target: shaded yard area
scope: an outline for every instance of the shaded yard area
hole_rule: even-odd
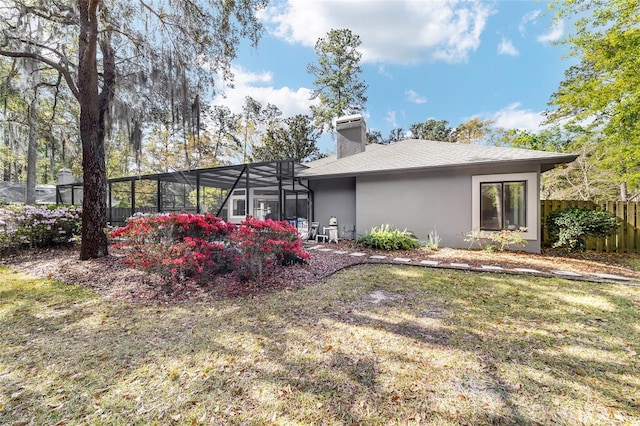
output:
[[[256,296],[168,305],[105,299],[88,290],[0,269],[0,424],[87,424],[421,424],[637,424],[640,413],[640,287],[631,286],[383,265],[360,265],[303,288],[278,290]]]

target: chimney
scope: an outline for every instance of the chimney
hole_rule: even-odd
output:
[[[58,185],[70,184],[74,183],[74,180],[73,175],[71,170],[66,168],[63,168],[58,171]]]
[[[337,157],[338,159],[365,151],[367,139],[366,132],[366,124],[362,116],[358,114],[349,116],[339,117],[336,122],[337,136]]]

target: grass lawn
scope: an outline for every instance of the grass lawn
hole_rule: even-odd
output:
[[[297,290],[203,304],[145,305],[102,299],[89,291],[0,269],[0,424],[141,424],[372,425],[404,424],[560,424],[579,425],[640,424],[640,288],[631,286],[381,265],[368,265],[345,270],[316,285]]]

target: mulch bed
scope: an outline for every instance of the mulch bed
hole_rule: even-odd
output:
[[[217,276],[204,285],[197,285],[189,282],[174,286],[170,295],[164,290],[158,277],[133,268],[123,263],[124,255],[121,251],[112,248],[108,257],[87,261],[79,261],[79,249],[74,246],[32,250],[0,258],[0,265],[24,272],[39,278],[51,278],[67,283],[72,283],[94,290],[103,297],[141,302],[170,303],[192,300],[202,301],[241,296],[250,296],[269,291],[297,288],[312,284],[350,265],[365,263],[380,263],[386,261],[369,259],[369,255],[386,255],[388,260],[395,257],[406,257],[414,260],[414,264],[422,260],[436,260],[442,263],[467,263],[473,268],[478,268],[482,265],[496,265],[506,269],[527,268],[543,271],[562,270],[583,273],[603,273],[619,275],[640,280],[640,272],[634,270],[624,264],[625,255],[589,252],[570,256],[558,251],[547,251],[542,254],[532,254],[521,252],[490,253],[476,250],[442,249],[435,251],[424,249],[410,251],[384,252],[361,248],[350,241],[343,241],[338,244],[325,244],[329,248],[365,252],[367,256],[359,257],[312,250],[309,263],[270,270],[254,281],[240,281],[232,274]]]

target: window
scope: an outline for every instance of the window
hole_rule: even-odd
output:
[[[253,217],[260,220],[270,219],[279,220],[279,203],[277,199],[257,198],[253,198]]]
[[[245,199],[243,198],[234,198],[232,203],[233,205],[233,216],[245,216],[246,214],[246,210]]]
[[[515,182],[488,182],[480,184],[481,199],[480,200],[480,230],[492,230],[496,231],[505,229],[512,230],[518,229],[522,227],[526,227],[526,181],[519,181]]]
[[[472,176],[472,229],[490,231],[513,230],[523,227],[527,230],[521,234],[528,240],[537,240],[539,227],[538,174],[533,171],[528,173],[521,173],[482,175]]]

